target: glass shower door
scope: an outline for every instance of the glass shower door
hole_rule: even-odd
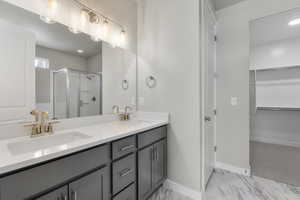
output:
[[[81,74],[80,79],[80,116],[86,116],[99,115],[100,113],[100,75],[96,74]]]

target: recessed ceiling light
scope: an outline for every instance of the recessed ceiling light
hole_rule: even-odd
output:
[[[289,26],[293,26],[298,25],[300,24],[300,18],[298,18],[291,20],[288,24]]]
[[[78,49],[77,52],[79,53],[83,53],[84,51],[80,49]]]

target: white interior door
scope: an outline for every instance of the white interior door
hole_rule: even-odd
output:
[[[204,17],[203,42],[203,57],[204,91],[203,93],[204,97],[204,131],[204,171],[204,182],[206,186],[213,171],[215,163],[215,149],[214,151],[215,143],[215,116],[214,112],[215,108],[215,79],[216,53],[216,45],[215,36],[216,24],[214,16],[208,5],[205,5],[203,12]]]

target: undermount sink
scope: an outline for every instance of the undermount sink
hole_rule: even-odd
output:
[[[79,132],[71,132],[69,133],[62,134],[47,136],[42,136],[38,138],[33,138],[29,140],[18,142],[11,143],[7,144],[7,147],[10,152],[14,155],[18,155],[26,153],[36,152],[36,151],[45,149],[49,148],[63,145],[80,140],[89,138],[92,137]]]

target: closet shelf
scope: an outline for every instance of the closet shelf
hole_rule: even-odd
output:
[[[256,107],[257,110],[262,110],[277,111],[300,111],[300,108],[290,107]]]
[[[297,65],[293,66],[284,66],[274,67],[266,68],[262,68],[254,69],[257,67],[250,67],[249,71],[257,71],[255,72],[264,71],[269,71],[280,70],[284,70],[296,68],[300,68],[300,65]]]
[[[256,81],[256,85],[258,86],[263,85],[283,85],[300,84],[300,79],[290,79],[286,80],[275,80],[269,81],[271,80],[265,81]]]

